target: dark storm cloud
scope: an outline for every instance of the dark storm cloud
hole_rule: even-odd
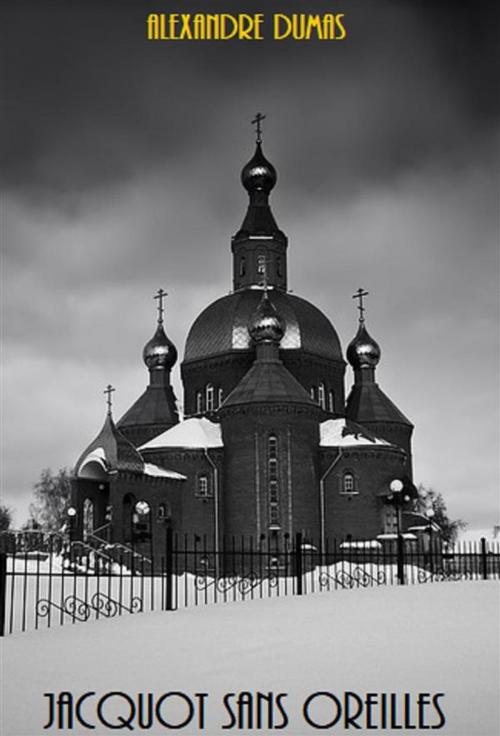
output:
[[[471,135],[488,139],[497,107],[494,91],[495,47],[495,2],[371,2],[367,0],[307,3],[215,2],[153,4],[141,2],[46,2],[11,2],[5,8],[7,130],[2,137],[10,142],[2,171],[6,185],[15,195],[66,208],[82,205],[81,193],[144,174],[144,169],[172,167],[212,148],[214,159],[206,168],[207,177],[215,164],[217,150],[247,123],[249,99],[269,112],[269,137],[281,159],[303,172],[312,195],[326,179],[341,183],[343,191],[393,176],[429,159],[459,159],[469,151]],[[289,12],[346,12],[349,40],[344,43],[190,43],[149,43],[143,38],[146,13],[152,9],[170,11]],[[277,133],[286,123],[289,133],[281,139]]]

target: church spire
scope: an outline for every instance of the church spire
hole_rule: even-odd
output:
[[[355,383],[373,382],[375,379],[375,369],[381,357],[381,350],[377,342],[371,337],[366,329],[364,313],[366,311],[363,305],[363,298],[369,295],[369,292],[359,288],[352,298],[358,299],[359,323],[357,332],[347,349],[346,355],[349,362],[354,369],[355,379]]]
[[[143,358],[153,378],[153,371],[165,371],[169,372],[174,365],[177,359],[177,351],[174,345],[166,335],[163,324],[163,315],[164,311],[163,302],[164,298],[168,295],[161,287],[153,298],[158,301],[157,312],[158,310],[157,324],[157,328],[154,335],[146,344],[143,350]]]
[[[286,290],[286,258],[287,238],[277,225],[269,205],[269,195],[277,181],[277,173],[275,167],[265,157],[262,150],[262,133],[261,122],[267,117],[259,112],[252,121],[256,128],[256,147],[253,156],[243,168],[241,174],[241,181],[249,196],[249,206],[241,227],[232,240],[233,262],[233,290],[262,285],[263,263],[269,262],[267,274],[270,287]]]
[[[146,344],[143,350],[143,359],[149,370],[150,380],[146,390],[119,421],[118,426],[125,436],[133,442],[136,447],[142,444],[179,422],[175,396],[170,381],[170,373],[177,360],[177,350],[175,346],[165,333],[164,324],[164,300],[168,293],[160,287],[153,298],[157,301],[157,326],[154,335]]]

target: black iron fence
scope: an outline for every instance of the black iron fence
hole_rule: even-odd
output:
[[[0,635],[149,611],[172,611],[183,607],[253,599],[399,584],[416,584],[463,580],[500,579],[500,544],[482,541],[446,547],[435,540],[406,540],[402,537],[376,542],[327,542],[322,549],[298,534],[293,538],[256,540],[249,538],[223,540],[217,548],[210,539],[173,535],[166,533],[164,554],[160,558],[152,559],[123,544],[72,541],[60,535],[28,535],[2,534],[0,540]]]

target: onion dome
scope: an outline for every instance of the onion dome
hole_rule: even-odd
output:
[[[162,322],[159,321],[155,334],[146,344],[143,350],[143,359],[147,367],[151,370],[170,370],[174,365],[177,359],[177,351],[175,346],[167,336],[164,330]]]
[[[260,191],[269,194],[276,184],[277,180],[277,173],[274,167],[264,156],[262,152],[261,143],[257,142],[256,150],[252,158],[243,168],[241,174],[241,181],[246,190],[250,193]]]
[[[285,325],[268,296],[267,290],[265,290],[261,300],[248,325],[248,330],[251,337],[256,343],[265,342],[270,342],[279,343],[283,337],[285,332]]]
[[[346,356],[348,361],[354,369],[365,368],[375,368],[380,360],[381,354],[381,350],[378,344],[369,334],[364,326],[364,322],[360,322],[358,330],[356,335],[347,348]]]

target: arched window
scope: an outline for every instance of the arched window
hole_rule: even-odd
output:
[[[317,396],[316,392],[316,388],[315,386],[311,386],[310,391],[311,400],[316,401],[316,396]]]
[[[269,516],[269,527],[271,530],[280,528],[279,497],[278,459],[278,443],[276,435],[269,435],[268,440],[268,494]]]
[[[223,390],[224,389],[220,388],[218,390],[218,407],[220,407],[223,402]]]
[[[206,498],[210,496],[209,487],[208,476],[205,474],[200,474],[197,478],[196,492],[196,496],[200,498]]]
[[[257,257],[257,273],[263,276],[266,272],[266,258],[265,254],[259,254]]]
[[[246,261],[245,256],[241,256],[241,258],[239,264],[239,276],[242,277],[245,275],[246,271]]]
[[[94,505],[93,501],[86,497],[83,504],[83,536],[84,540],[93,533],[94,527]]]
[[[345,472],[343,478],[342,489],[344,493],[350,493],[355,492],[355,479],[353,473],[349,472]]]
[[[162,503],[158,505],[157,517],[158,521],[168,520],[171,518],[171,514],[170,505],[167,503]]]
[[[214,411],[215,406],[214,405],[214,388],[212,384],[208,384],[206,387],[206,412],[210,412]]]
[[[200,414],[201,413],[203,412],[203,395],[201,391],[196,392],[196,413]]]
[[[328,408],[329,412],[334,413],[334,395],[333,391],[330,390],[328,393]]]
[[[325,387],[323,383],[320,383],[318,387],[318,403],[322,409],[326,410],[326,404]]]

